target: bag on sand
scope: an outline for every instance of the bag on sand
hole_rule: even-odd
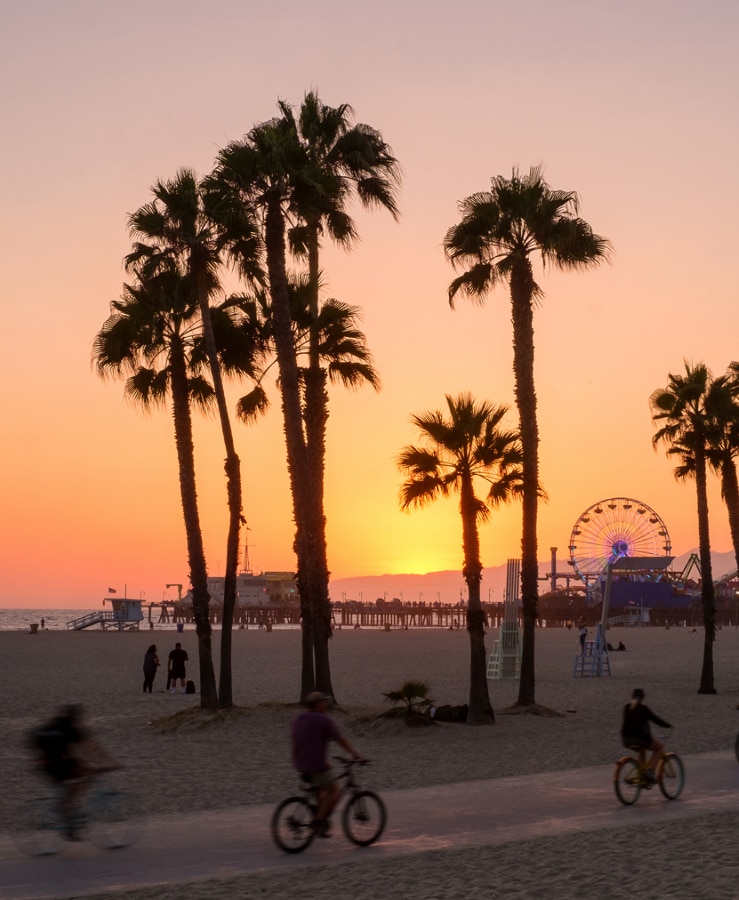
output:
[[[193,680],[188,679],[186,683],[185,692],[187,694],[192,694],[196,693],[195,685]]]

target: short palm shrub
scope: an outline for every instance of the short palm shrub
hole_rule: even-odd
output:
[[[383,696],[394,705],[384,716],[395,717],[403,716],[408,724],[418,724],[420,719],[430,723],[434,721],[427,716],[428,708],[433,705],[429,686],[421,681],[410,680],[403,683],[400,689],[383,692]]]

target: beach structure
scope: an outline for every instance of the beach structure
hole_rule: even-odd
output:
[[[125,630],[139,630],[139,623],[143,620],[142,601],[127,598],[108,600],[104,599],[102,603],[111,602],[112,610],[99,610],[84,615],[67,622],[67,629],[80,631],[98,625],[104,630],[110,629]]]
[[[493,680],[504,678],[513,679],[520,677],[521,653],[521,637],[518,619],[518,611],[520,576],[520,559],[508,559],[507,564],[506,591],[504,603],[504,615],[499,637],[495,642],[488,659],[487,678]]]

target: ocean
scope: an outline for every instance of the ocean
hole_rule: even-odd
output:
[[[12,609],[0,608],[0,631],[25,631],[30,632],[30,624],[37,623],[41,629],[43,619],[43,626],[46,630],[67,631],[67,623],[75,619],[93,612],[99,612],[99,609],[70,608],[48,608]],[[155,621],[156,629],[176,631],[175,623],[161,623]],[[148,627],[148,621],[145,617],[140,626],[142,630]],[[185,625],[186,630],[194,630],[194,625]],[[158,619],[158,610],[155,615]],[[99,625],[93,627],[99,629]]]

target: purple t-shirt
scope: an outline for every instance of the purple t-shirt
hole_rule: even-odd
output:
[[[339,729],[333,719],[327,714],[311,709],[302,713],[292,723],[292,741],[293,763],[298,771],[311,774],[318,774],[328,771],[330,766],[327,760],[327,748],[330,741],[340,739]]]

